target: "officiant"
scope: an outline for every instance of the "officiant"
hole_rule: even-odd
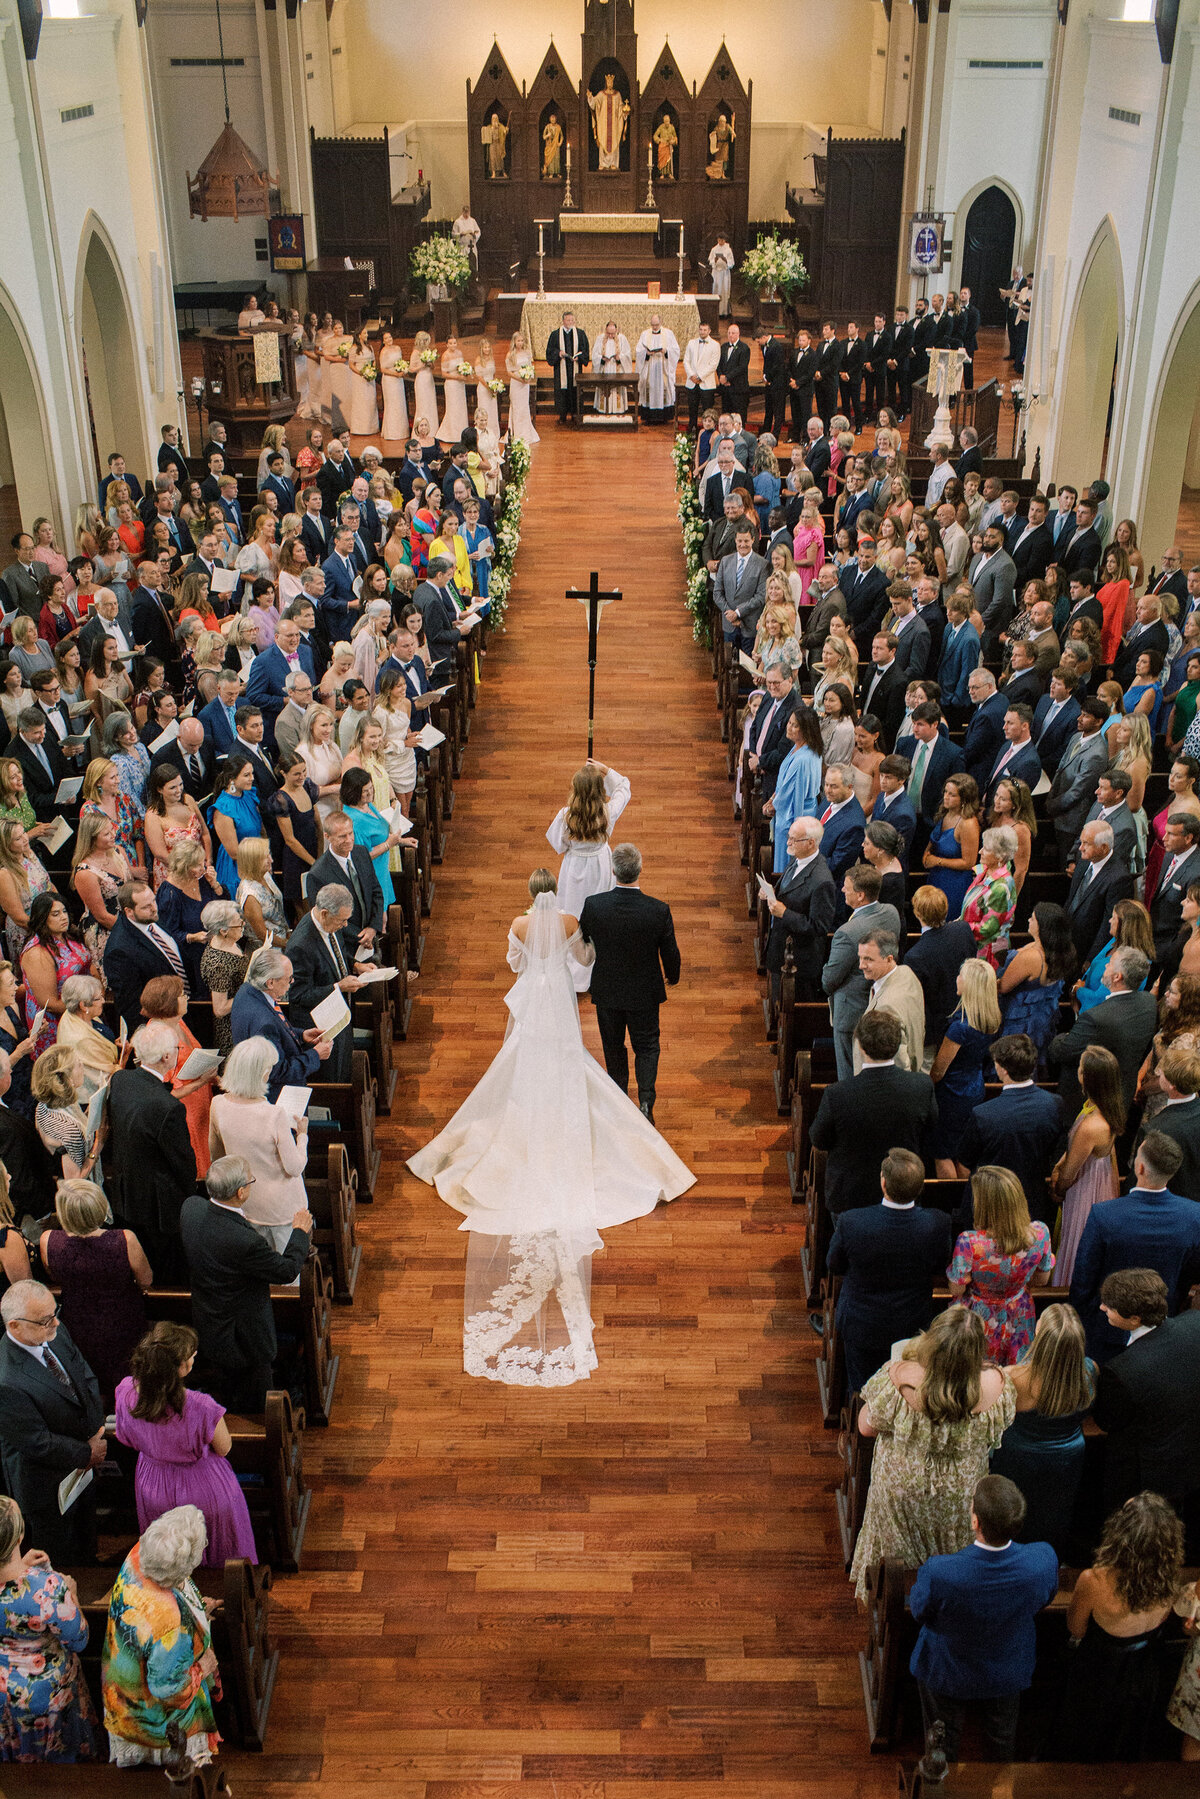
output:
[[[553,371],[555,404],[559,422],[565,424],[568,413],[578,419],[578,374],[590,357],[589,341],[585,332],[576,327],[574,312],[563,312],[560,328],[550,333],[546,346],[546,359]]]
[[[663,423],[674,419],[675,409],[676,373],[680,357],[678,341],[671,329],[664,329],[659,314],[652,314],[650,324],[638,340],[636,355],[640,416],[646,423]]]
[[[629,342],[624,333],[619,332],[616,321],[609,319],[593,349],[592,366],[594,371],[607,374],[632,373],[633,361]],[[625,414],[628,409],[628,395],[625,387],[597,388],[594,398],[595,412],[605,414]]]

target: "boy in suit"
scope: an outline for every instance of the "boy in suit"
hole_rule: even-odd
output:
[[[1164,1495],[1181,1511],[1200,1487],[1200,1312],[1191,1309],[1169,1319],[1167,1288],[1160,1275],[1147,1268],[1129,1268],[1109,1274],[1100,1290],[1101,1309],[1113,1331],[1127,1333],[1126,1346],[1100,1369],[1093,1412],[1096,1423],[1107,1435],[1104,1469],[1104,1506],[1107,1513],[1144,1489]]]
[[[578,923],[584,941],[594,944],[596,955],[590,989],[603,1046],[607,1073],[626,1092],[629,1075],[626,1033],[633,1048],[639,1108],[652,1124],[659,1050],[659,1009],[666,996],[666,986],[679,984],[681,963],[669,906],[640,892],[641,854],[633,844],[623,844],[614,848],[612,862],[615,887],[611,892],[587,897]]]

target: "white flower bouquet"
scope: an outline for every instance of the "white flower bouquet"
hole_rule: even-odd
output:
[[[505,391],[505,383],[498,379],[494,378],[486,383],[487,388],[490,393],[497,397],[501,396]]]
[[[456,366],[456,371],[458,375],[467,380],[473,373],[473,365],[468,361],[462,360]]]
[[[447,234],[432,237],[414,247],[410,257],[410,270],[416,282],[461,291],[471,282],[471,265],[469,255],[453,237]]]
[[[536,380],[536,372],[532,363],[526,363],[519,366],[518,370],[518,374],[521,380],[531,384]]]
[[[378,370],[374,361],[368,361],[363,366],[359,372],[363,378],[371,382],[377,381],[378,377]]]
[[[808,285],[809,277],[802,253],[794,242],[774,234],[759,236],[754,247],[745,253],[738,272],[746,288],[775,295],[779,291],[786,300]]]
[[[420,360],[423,366],[430,367],[437,361],[437,352],[431,349],[420,353]]]

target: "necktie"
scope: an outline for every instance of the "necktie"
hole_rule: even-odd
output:
[[[741,584],[745,565],[745,559],[739,556],[737,562],[737,567],[735,581],[735,588]]]
[[[201,779],[201,768],[198,755],[193,754],[186,757],[186,763],[187,769],[192,778],[198,781]]]
[[[177,945],[167,932],[156,923],[150,923],[147,928],[149,935],[171,964],[173,973],[184,981],[185,991],[189,991],[186,973]]]
[[[49,761],[42,743],[33,746],[36,757],[47,774],[53,779]]]
[[[723,495],[727,498],[729,494],[731,485],[731,476],[723,476]]]
[[[348,973],[342,949],[335,933],[330,933],[327,939],[339,978],[343,978]]]
[[[59,1361],[48,1346],[43,1347],[44,1366],[64,1388],[74,1396],[76,1391],[74,1384]]]
[[[827,823],[832,814],[832,807],[830,804],[821,815],[820,822],[823,824]]]
[[[773,718],[780,702],[774,701],[769,710],[759,735],[755,754],[761,755]]]
[[[351,858],[347,858],[342,864],[353,893],[358,903],[360,919],[365,917],[366,910],[361,886],[358,875]]]
[[[915,806],[919,807],[926,765],[929,759],[930,745],[923,740],[919,745],[915,755],[908,785],[908,793]]]

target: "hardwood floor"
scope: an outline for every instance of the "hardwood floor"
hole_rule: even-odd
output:
[[[682,571],[666,431],[599,443],[550,426],[535,456],[509,628],[489,656],[436,899],[410,1041],[398,1047],[398,1108],[382,1126],[386,1172],[376,1204],[359,1215],[365,1262],[354,1307],[334,1320],[342,1376],[332,1426],[304,1441],[314,1496],[303,1574],[277,1581],[274,1618],[283,1655],[265,1756],[229,1758],[238,1794],[335,1793],[349,1799],[629,1799],[633,1795],[871,1795],[894,1791],[895,1768],[867,1755],[856,1652],[863,1634],[835,1544],[832,1443],[816,1415],[812,1337],[798,1288],[798,1225],[784,1189],[782,1127],[776,1120],[711,683],[679,598]],[[646,889],[671,900],[685,972],[664,1010],[658,1123],[699,1177],[692,1194],[609,1236],[593,1273],[599,1371],[587,1384],[545,1393],[469,1380],[460,1370],[464,1239],[456,1215],[404,1170],[403,1158],[438,1130],[490,1062],[504,1031],[505,927],[524,906],[528,871],[553,860],[543,835],[585,750],[587,676],[584,613],[562,594],[594,568],[626,595],[601,624],[597,753],[630,777],[634,795],[619,832],[644,850]],[[594,1018],[585,1006],[585,1037],[599,1055]]]

